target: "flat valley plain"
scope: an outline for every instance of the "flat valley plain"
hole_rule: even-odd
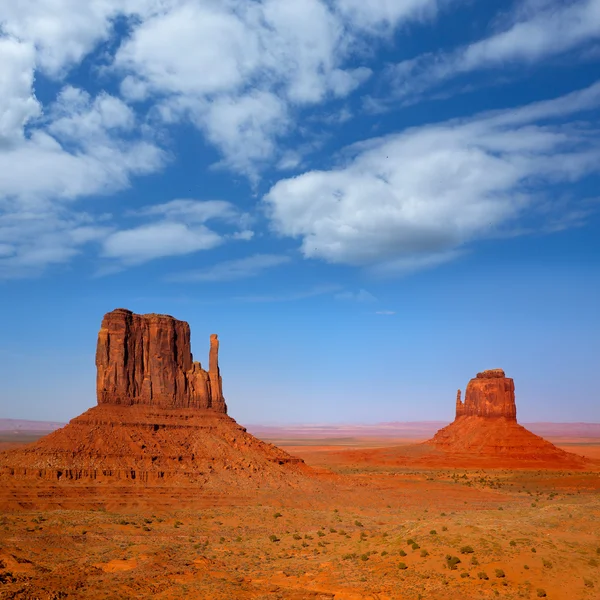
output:
[[[0,492],[0,598],[47,599],[70,598],[110,599],[131,598],[272,599],[293,600],[316,599],[354,600],[490,598],[571,600],[600,598],[600,438],[563,437],[549,438],[563,448],[598,461],[587,471],[435,467],[411,465],[388,458],[418,440],[414,438],[290,436],[281,432],[271,440],[315,468],[317,484],[310,490],[286,488],[231,495],[197,489],[194,485],[162,486],[128,482],[105,484],[33,482],[3,483]],[[0,440],[3,449],[29,441],[8,436]]]

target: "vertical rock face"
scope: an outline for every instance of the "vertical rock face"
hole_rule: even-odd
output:
[[[460,399],[460,389],[457,396],[456,407],[456,418],[464,416],[477,416],[491,418],[504,418],[516,421],[515,387],[513,379],[505,377],[504,371],[500,369],[494,369],[481,372],[467,384],[464,404]]]
[[[137,315],[125,309],[117,309],[104,316],[99,334],[96,355],[98,404],[134,405],[139,404],[165,408],[201,408],[226,413],[218,364],[218,341],[216,335],[211,336],[210,364],[209,372],[204,371],[199,362],[194,362],[190,349],[190,332],[189,325],[170,316],[157,314]]]

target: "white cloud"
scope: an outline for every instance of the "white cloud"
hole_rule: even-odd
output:
[[[36,210],[0,211],[0,250],[0,279],[29,277],[38,275],[48,266],[66,262],[76,256],[86,244],[98,241],[110,232],[110,228],[92,217],[82,213],[75,214],[64,210],[60,211],[54,208],[44,211]]]
[[[108,258],[117,258],[125,264],[134,265],[165,256],[176,256],[213,248],[221,244],[223,240],[221,236],[202,225],[191,228],[182,223],[162,222],[138,227],[113,233],[104,241],[103,255]]]
[[[512,16],[512,20],[505,29],[477,42],[448,53],[425,54],[398,64],[390,72],[397,95],[408,97],[415,101],[418,94],[455,76],[473,71],[518,64],[528,64],[563,53],[600,39],[600,0],[577,0],[567,3],[556,0],[528,0]]]
[[[111,35],[115,18],[120,15],[128,17],[135,16],[142,18],[146,17],[173,3],[169,0],[95,0],[84,2],[77,0],[20,0],[0,3],[0,30],[8,34],[35,46],[38,64],[45,74],[54,78],[62,78],[70,68],[76,65],[102,41],[107,39]]]
[[[396,314],[396,312],[395,311],[387,310],[383,310],[381,311],[377,311],[374,313],[378,315],[391,316]]]
[[[361,303],[370,302],[376,302],[377,298],[373,295],[364,289],[361,289],[357,292],[346,291],[336,294],[335,298],[339,300],[346,300],[353,301]]]
[[[0,98],[0,152],[4,144],[22,139],[25,124],[40,114],[41,108],[33,93],[33,79],[35,59],[34,49],[31,45],[9,38],[0,38]]]
[[[593,106],[600,92],[599,85],[550,101],[534,104],[515,111],[502,111],[481,115],[472,119],[425,126],[355,145],[345,151],[346,162],[340,167],[327,171],[313,171],[275,183],[264,199],[274,230],[281,234],[302,239],[301,250],[306,258],[320,258],[333,263],[375,266],[377,272],[402,272],[436,265],[456,257],[459,247],[473,240],[492,236],[536,203],[536,191],[548,183],[574,181],[596,169],[600,158],[600,145],[589,124],[580,121],[577,127],[568,127],[561,123],[536,124],[537,120],[565,117]]]
[[[177,274],[169,277],[169,281],[189,282],[216,281],[229,281],[253,277],[258,275],[265,270],[274,268],[283,264],[290,262],[290,257],[284,255],[264,254],[256,254],[240,259],[220,262],[206,269],[186,272]]]
[[[363,28],[369,30],[390,29],[396,26],[399,22],[407,20],[421,20],[435,16],[440,6],[449,3],[443,0],[404,0],[400,1],[388,0],[370,0],[366,2],[362,0],[335,0],[335,4],[340,13],[351,22],[354,27]]]
[[[391,3],[380,0],[368,12],[368,23],[359,4],[341,0],[332,4],[323,0],[305,0],[298,2],[279,0],[212,2],[183,1],[173,3],[138,23],[116,53],[113,67],[124,76],[122,91],[130,100],[145,99],[151,94],[158,99],[159,113],[167,123],[189,118],[224,155],[224,164],[256,180],[261,165],[266,161],[281,159],[282,168],[289,168],[289,159],[278,157],[278,140],[294,127],[297,109],[333,98],[346,96],[371,76],[370,68],[346,65],[347,59],[356,57],[359,39],[365,30],[387,23],[391,27],[409,19],[422,19],[425,13],[432,16],[436,1]]]
[[[183,255],[214,248],[224,243],[229,239],[248,240],[252,238],[252,232],[244,228],[248,223],[251,217],[239,211],[232,203],[217,200],[201,201],[190,199],[178,199],[165,203],[146,207],[129,213],[129,216],[140,218],[159,218],[156,221],[113,232],[104,240],[102,256],[109,259],[114,259],[121,265],[137,265],[158,258]],[[218,233],[204,224],[212,219],[242,229],[229,233]],[[102,272],[111,272],[112,267],[104,265]]]
[[[37,120],[28,135],[24,134],[24,125],[35,116],[34,111],[15,121],[9,143],[0,144],[0,243],[11,245],[11,254],[0,257],[0,278],[31,276],[38,274],[47,266],[69,261],[88,243],[97,242],[111,231],[102,220],[68,207],[67,203],[82,196],[113,192],[128,186],[132,176],[148,173],[158,169],[164,164],[165,154],[155,145],[136,136],[134,114],[119,100],[104,93],[93,99],[86,93],[68,86],[62,92],[44,120]]]

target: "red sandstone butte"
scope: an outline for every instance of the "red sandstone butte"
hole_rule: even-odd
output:
[[[299,459],[251,435],[227,414],[218,362],[219,343],[216,334],[210,337],[209,370],[205,371],[199,362],[194,362],[190,349],[190,329],[187,323],[166,315],[138,315],[124,309],[117,309],[104,316],[98,338],[96,358],[98,404],[59,429],[30,445],[0,453],[0,476],[13,479],[32,478],[67,482],[75,480],[126,480],[147,484],[171,481],[184,481],[213,491],[286,485],[305,485],[312,470]]]
[[[456,459],[457,464],[466,458],[509,461],[516,466],[524,464],[549,466],[555,464],[581,466],[586,462],[584,458],[564,451],[519,425],[516,418],[515,386],[512,379],[506,377],[503,369],[491,369],[477,374],[467,385],[464,403],[461,399],[461,391],[458,390],[456,400],[456,418],[451,424],[439,430],[432,439],[425,443],[445,452]]]
[[[157,314],[137,315],[126,309],[117,309],[104,316],[98,338],[96,355],[98,404],[135,405],[139,404],[164,408],[197,408],[210,409],[227,413],[218,363],[218,340],[215,334],[211,335],[210,346],[209,371],[203,370],[199,362],[194,362],[190,347],[190,330],[189,325],[170,316]]]
[[[456,417],[465,416],[474,416],[490,418],[501,417],[516,421],[515,385],[512,379],[506,378],[503,369],[495,369],[479,372],[475,378],[470,380],[467,386],[464,404],[460,400],[460,389],[457,396]]]

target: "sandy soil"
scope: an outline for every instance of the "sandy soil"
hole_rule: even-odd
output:
[[[316,483],[310,494],[298,489],[207,496],[193,486],[159,486],[33,482],[19,482],[0,488],[0,598],[163,598],[240,599],[447,600],[458,598],[549,598],[555,600],[596,600],[600,595],[600,467],[582,471],[428,468],[395,467],[373,461],[362,465],[346,458],[354,452],[382,448],[381,440],[361,439],[350,442],[337,440],[283,446],[317,468]],[[580,444],[563,446],[571,452],[598,452],[600,440]]]

